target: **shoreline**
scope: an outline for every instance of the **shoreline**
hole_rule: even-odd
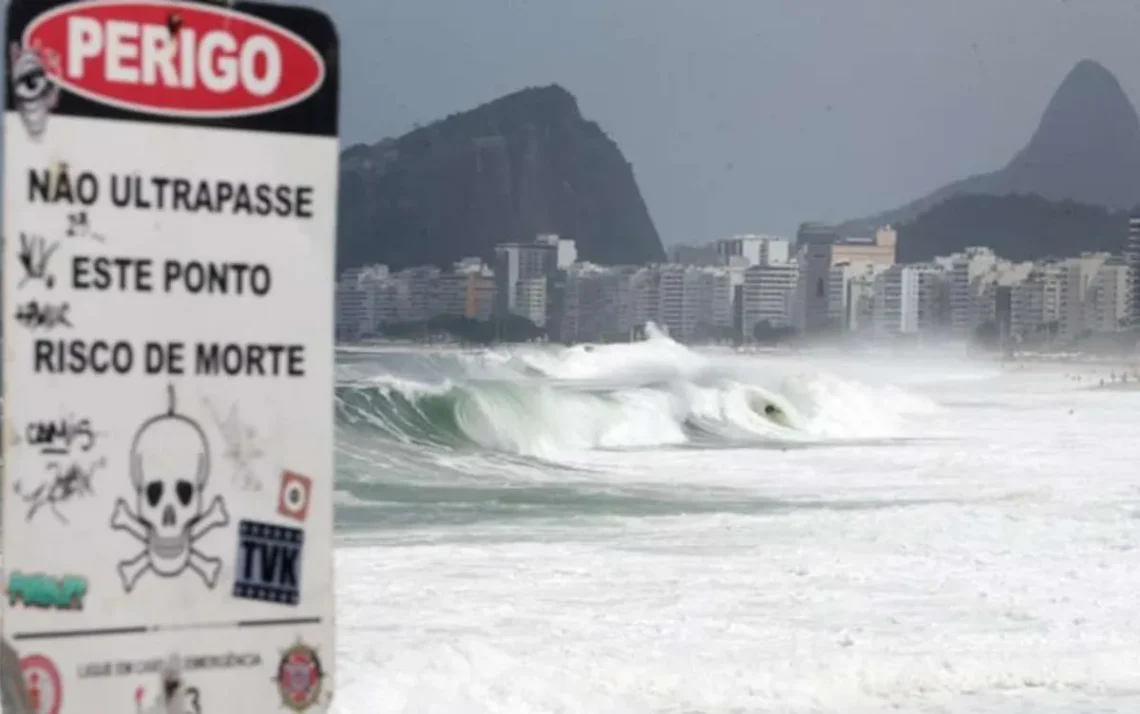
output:
[[[1086,388],[1087,391],[1110,391],[1127,392],[1136,391],[1140,392],[1140,380],[1133,379],[1126,382],[1117,381],[1115,382],[1107,382],[1103,384],[1092,385]]]

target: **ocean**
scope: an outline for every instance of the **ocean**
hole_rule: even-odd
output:
[[[516,346],[477,350],[382,347],[343,348],[338,356],[338,689],[333,710],[344,714],[411,712],[419,714],[742,714],[754,712],[1140,712],[1140,439],[1140,392],[1091,389],[1110,368],[1053,364],[1009,367],[955,355],[750,354],[688,348],[655,333],[645,342],[596,347]]]

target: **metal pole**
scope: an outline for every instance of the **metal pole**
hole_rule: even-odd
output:
[[[5,714],[35,714],[28,701],[23,674],[20,666],[19,655],[5,638],[0,643],[0,706]]]

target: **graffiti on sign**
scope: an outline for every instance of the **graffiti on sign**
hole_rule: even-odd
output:
[[[7,595],[10,605],[22,604],[26,607],[32,607],[44,609],[73,610],[82,610],[88,587],[88,580],[80,576],[71,575],[60,577],[55,577],[41,573],[25,574],[17,571],[10,574],[7,585]]]
[[[18,287],[22,287],[30,282],[41,282],[49,289],[54,287],[55,279],[49,268],[52,256],[58,248],[58,242],[48,243],[42,236],[20,233],[20,240],[21,247],[18,256],[24,273]]]
[[[36,141],[43,135],[48,117],[59,101],[59,87],[51,77],[60,73],[59,53],[44,48],[40,43],[24,46],[10,45],[9,66],[15,106],[28,133]]]
[[[78,418],[73,415],[52,420],[37,420],[26,423],[24,437],[27,444],[38,449],[43,456],[65,456],[71,454],[74,449],[86,453],[95,445],[97,435],[89,418]]]
[[[21,482],[16,482],[14,486],[15,493],[28,504],[26,519],[29,523],[46,506],[60,522],[66,524],[71,523],[60,509],[61,505],[75,499],[94,495],[93,483],[95,472],[106,466],[106,459],[100,458],[86,465],[78,462],[62,465],[58,463],[50,463],[46,466],[52,477],[28,491]]]

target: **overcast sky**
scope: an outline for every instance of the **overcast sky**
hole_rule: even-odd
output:
[[[1000,166],[1027,141],[1050,95],[1080,58],[1097,59],[1117,75],[1131,98],[1140,98],[1140,4],[1134,0],[370,0],[314,0],[311,4],[328,9],[339,22],[345,61],[343,133],[346,142],[374,141],[529,85],[560,83],[577,96],[584,115],[601,123],[629,159],[664,242],[705,240],[740,232],[790,232],[803,219],[847,219],[894,207],[950,180]]]

